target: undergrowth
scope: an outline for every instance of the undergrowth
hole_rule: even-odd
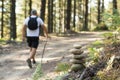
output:
[[[119,67],[116,69],[112,67],[113,61],[112,63],[110,59],[114,56],[112,55],[116,55],[117,54],[118,56],[118,50],[119,52],[118,48],[119,50],[120,41],[118,37],[118,35],[115,35],[117,34],[110,32],[112,33],[105,33],[101,35],[105,38],[101,41],[103,42],[99,44],[99,43],[98,41],[93,43],[88,50],[89,50],[90,54],[89,52],[89,58],[91,59],[88,59],[94,63],[96,63],[100,61],[101,60],[106,61],[106,63],[108,63],[110,60],[111,64],[107,64],[106,67],[104,69],[97,72],[96,76],[94,76],[92,80],[119,80],[120,71]],[[119,63],[116,64],[120,65]]]
[[[32,79],[35,80],[39,80],[39,78],[43,76],[42,67],[42,65],[40,64],[38,64],[36,69],[34,73],[33,74]]]
[[[91,62],[95,64],[100,62],[101,61],[105,61],[106,63],[110,60],[111,56],[115,53],[111,52],[114,50],[109,51],[111,50],[109,49],[112,48],[116,49],[115,46],[113,46],[114,45],[118,44],[119,43],[120,45],[120,41],[114,33],[106,33],[104,34],[103,35],[104,39],[101,41],[96,41],[91,44],[88,49],[89,51],[88,58],[86,59],[89,59],[85,61],[87,62]],[[105,64],[105,65],[104,69],[99,69],[96,74],[92,79],[93,80],[119,80],[116,78],[119,78],[120,73],[120,69],[116,69],[112,68],[108,70],[107,71],[107,67],[111,66],[109,64]],[[56,68],[55,70],[58,74],[58,76],[54,77],[56,78],[51,80],[62,80],[63,77],[67,75],[70,68],[71,67],[69,63],[63,63],[65,62],[61,63],[63,62],[59,63],[58,63]],[[36,69],[33,75],[33,80],[39,80],[39,78],[43,76],[43,74],[41,68],[41,64],[39,64]],[[113,45],[111,46],[113,47],[110,47],[107,46],[109,46]],[[70,79],[68,80],[72,80],[74,79]],[[110,48],[108,49],[106,47]],[[49,80],[48,78],[47,80]]]

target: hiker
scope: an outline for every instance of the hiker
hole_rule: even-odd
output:
[[[32,63],[35,64],[36,62],[35,58],[37,47],[38,49],[39,39],[40,27],[42,27],[46,35],[44,35],[48,38],[47,28],[45,27],[44,23],[41,18],[37,16],[37,11],[36,10],[32,10],[31,12],[31,16],[27,17],[25,20],[22,30],[22,37],[23,41],[24,41],[26,37],[28,45],[30,48],[30,53],[29,51],[30,54],[27,60],[26,61],[30,69],[31,67],[32,69]]]

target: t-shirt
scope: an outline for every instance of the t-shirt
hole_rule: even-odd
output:
[[[35,30],[30,30],[27,26],[27,37],[38,37],[40,32],[39,27]],[[38,26],[45,24],[44,23],[40,17],[37,18]],[[24,25],[28,26],[26,25],[28,25],[29,17],[27,17],[24,22]],[[37,16],[33,15],[31,17],[35,18]]]

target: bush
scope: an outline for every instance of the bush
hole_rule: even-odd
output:
[[[108,30],[108,27],[104,24],[106,23],[102,22],[99,24],[98,25],[94,30],[95,31],[102,31],[100,30],[104,31],[102,30]]]
[[[62,63],[58,63],[56,68],[56,72],[63,72],[61,71],[66,72],[70,69],[70,64],[68,63],[64,63],[66,62]]]

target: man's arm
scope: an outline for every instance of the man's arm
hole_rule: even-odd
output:
[[[24,42],[26,35],[26,25],[23,25],[22,32],[22,39]]]
[[[46,38],[47,37],[48,39],[48,32],[46,26],[44,24],[40,26],[43,28]]]

